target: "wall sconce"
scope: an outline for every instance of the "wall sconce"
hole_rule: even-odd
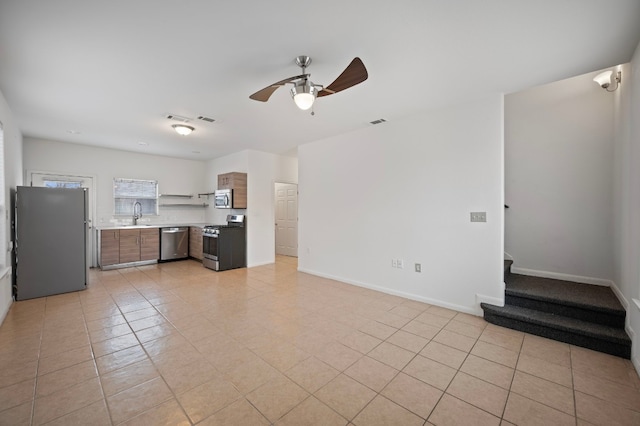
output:
[[[593,80],[604,89],[609,92],[615,91],[619,86],[621,82],[621,71],[618,71],[615,76],[615,80],[616,84],[612,90],[608,90],[611,84],[611,77],[613,73],[610,69],[597,75]]]
[[[172,125],[172,126],[177,133],[183,136],[189,135],[193,130],[194,132],[195,128],[191,126],[179,124],[174,124],[176,125]]]

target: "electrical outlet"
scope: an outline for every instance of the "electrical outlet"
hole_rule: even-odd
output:
[[[393,268],[397,268],[398,266],[398,261],[396,259],[392,259],[392,266]]]
[[[470,221],[473,222],[485,222],[487,221],[486,216],[486,212],[471,212],[470,215]]]
[[[419,263],[415,263],[415,272],[416,272],[420,273],[421,271],[421,264]]]
[[[397,262],[397,266],[399,269],[403,269],[404,267],[404,261],[402,259],[398,259]]]

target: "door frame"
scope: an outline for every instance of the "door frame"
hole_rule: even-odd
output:
[[[299,198],[299,184],[296,182],[291,182],[279,180],[275,180],[273,183],[272,188],[273,193],[272,194],[273,209],[274,235],[273,245],[274,251],[274,259],[277,254],[276,251],[276,236],[277,230],[275,224],[277,219],[276,184],[282,184],[295,185],[297,189],[297,198]],[[297,246],[296,253],[296,259],[299,255],[299,218],[298,214],[299,208],[299,203],[297,203],[296,220],[296,235],[297,237],[296,242]]]

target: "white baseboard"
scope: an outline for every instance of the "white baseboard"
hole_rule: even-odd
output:
[[[10,309],[13,302],[12,291],[12,268],[4,268],[1,272],[0,283],[2,287],[1,289],[6,295],[6,302],[7,302],[5,306],[0,306],[0,324],[1,326],[5,319],[8,314]],[[0,296],[0,300],[5,299],[5,297]]]
[[[511,266],[511,272],[516,274],[556,279],[581,283],[594,285],[611,287],[614,283],[610,280],[567,274],[545,271],[535,270]]]
[[[500,294],[503,296],[498,298],[479,294],[476,294],[476,301],[479,306],[481,302],[482,303],[486,303],[497,306],[503,307],[505,298],[504,299],[505,283],[502,281],[501,286]]]
[[[620,290],[613,280],[610,287],[626,311],[628,311],[630,306],[630,305],[623,293]]]
[[[322,273],[316,271],[303,268],[298,268],[298,271],[317,276],[369,289],[396,296],[403,297],[408,299],[426,303],[437,306],[477,316],[482,316],[483,312],[479,305],[475,308],[468,307],[449,303],[434,299],[428,298],[413,294],[395,290],[371,284]]]
[[[275,261],[275,259],[272,261],[259,262],[248,264],[247,263],[247,268],[251,268],[261,266],[273,264]]]
[[[514,260],[513,256],[508,253],[505,251],[503,255],[504,259],[505,260],[509,260],[513,261]]]
[[[634,330],[630,328],[629,321],[631,315],[627,314],[627,323],[625,329],[632,341],[632,345],[638,344],[635,339],[635,334]],[[640,375],[640,354],[634,358],[632,353],[631,361],[637,373]],[[640,313],[640,300],[636,299],[632,299],[630,305],[630,309],[633,309]]]

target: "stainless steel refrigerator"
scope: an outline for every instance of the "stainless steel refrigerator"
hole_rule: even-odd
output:
[[[87,264],[87,198],[86,189],[76,188],[17,187],[15,205],[16,209],[15,238],[16,283],[15,292],[16,300],[23,300],[86,289],[88,271]]]

